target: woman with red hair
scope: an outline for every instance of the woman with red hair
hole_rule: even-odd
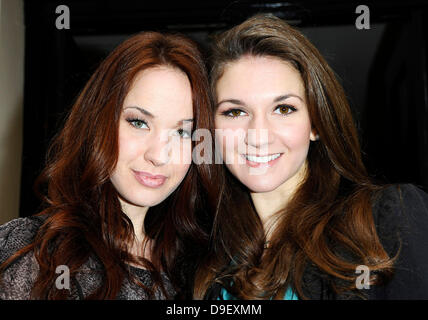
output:
[[[199,253],[198,248],[206,247],[208,236],[206,227],[211,208],[215,208],[218,180],[215,166],[204,163],[196,166],[192,162],[192,131],[199,128],[213,128],[206,71],[200,52],[192,41],[180,35],[167,35],[154,32],[144,32],[130,38],[117,47],[100,65],[88,82],[75,103],[62,130],[55,138],[48,154],[48,162],[38,181],[38,185],[46,186],[45,209],[34,216],[12,220],[0,227],[0,299],[161,299],[184,298],[191,284],[187,275],[194,273],[186,263],[194,262]]]

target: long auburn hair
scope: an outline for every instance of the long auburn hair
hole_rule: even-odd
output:
[[[277,17],[266,14],[258,14],[239,25],[217,36],[213,48],[211,65],[211,91],[216,101],[216,86],[226,67],[244,56],[266,56],[278,58],[289,63],[300,72],[305,88],[305,95],[312,126],[319,135],[319,141],[311,142],[307,157],[308,169],[305,177],[288,203],[276,216],[275,225],[270,239],[271,249],[264,250],[265,234],[262,223],[253,206],[248,190],[232,174],[227,173],[227,182],[223,191],[220,208],[214,222],[212,234],[212,252],[198,270],[195,282],[194,298],[202,299],[213,284],[221,285],[239,299],[282,299],[288,286],[302,299],[308,298],[304,289],[303,276],[308,266],[313,266],[318,274],[327,279],[332,290],[336,293],[359,295],[356,285],[356,266],[363,264],[371,269],[371,284],[379,283],[391,276],[394,259],[389,257],[379,240],[373,220],[371,205],[374,198],[382,188],[371,181],[362,162],[358,137],[349,106],[343,90],[331,69],[315,47],[299,32]]]
[[[37,215],[47,216],[33,242],[15,253],[1,265],[0,272],[16,259],[32,250],[39,265],[39,272],[30,296],[36,299],[64,299],[70,291],[55,289],[55,268],[60,265],[68,266],[72,277],[84,263],[92,256],[101,264],[103,270],[101,286],[85,298],[92,299],[115,299],[126,277],[133,278],[126,267],[125,262],[140,262],[152,273],[154,286],[149,288],[132,279],[146,290],[149,297],[153,299],[155,288],[159,288],[168,297],[161,278],[161,270],[169,277],[179,297],[186,295],[184,288],[188,285],[186,272],[197,259],[198,249],[207,247],[210,209],[216,206],[219,182],[219,170],[210,164],[191,165],[186,176],[178,188],[163,203],[149,209],[145,221],[145,233],[154,243],[150,261],[130,254],[128,249],[134,238],[134,230],[130,219],[122,212],[117,192],[109,179],[118,159],[118,128],[123,102],[137,73],[149,68],[164,65],[179,69],[187,75],[192,89],[194,128],[213,128],[213,123],[208,78],[204,61],[196,44],[186,37],[176,34],[163,34],[155,32],[142,32],[123,42],[101,63],[76,100],[62,130],[55,138],[48,151],[47,164],[35,185],[44,190],[43,198],[46,208]]]

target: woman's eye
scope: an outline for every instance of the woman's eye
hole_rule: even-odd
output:
[[[143,120],[137,119],[127,119],[128,122],[134,127],[138,129],[143,129],[148,128],[148,127],[147,123]]]
[[[285,115],[289,114],[297,110],[293,107],[288,105],[280,105],[275,108],[274,113],[278,114]]]
[[[182,138],[186,138],[186,139],[191,137],[191,133],[188,131],[180,128],[180,129],[177,130],[177,135],[181,137]]]
[[[222,112],[223,115],[234,118],[239,117],[245,115],[245,114],[246,113],[239,109],[232,109]]]

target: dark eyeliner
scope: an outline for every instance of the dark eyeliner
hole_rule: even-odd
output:
[[[274,109],[274,111],[275,111],[280,108],[282,107],[286,107],[290,109],[292,111],[286,114],[282,114],[284,115],[288,115],[298,110],[297,109],[297,108],[294,107],[290,105],[286,104],[279,104],[281,105],[277,105]]]
[[[237,108],[232,108],[221,112],[220,114],[224,116],[232,118],[237,118],[229,114],[233,111],[239,111],[243,113],[244,113],[246,112],[242,110]]]
[[[148,127],[148,125],[146,121],[142,119],[131,117],[130,118],[126,118],[126,121],[133,127],[137,129],[142,129],[137,127],[132,123],[138,122],[137,121],[142,123],[146,126]]]

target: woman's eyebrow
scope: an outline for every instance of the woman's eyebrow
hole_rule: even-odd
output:
[[[138,110],[143,114],[151,118],[155,118],[155,116],[153,114],[141,107],[135,106],[130,106],[125,108],[124,107],[124,111],[126,109],[136,109]]]
[[[155,118],[155,116],[153,114],[141,107],[135,106],[128,106],[130,107],[125,107],[124,110],[127,109],[136,109],[138,110],[145,115],[151,118]],[[184,119],[177,121],[177,124],[180,124],[184,122],[193,122],[193,119],[191,118],[187,119]]]
[[[184,120],[179,120],[177,123],[177,125],[180,125],[184,122],[192,122],[195,120],[191,119],[182,119]]]
[[[286,95],[282,95],[277,97],[272,101],[275,103],[286,99],[290,97],[295,97],[302,101],[303,103],[303,99],[299,96],[295,94],[284,94]]]
[[[272,101],[275,103],[284,100],[285,100],[288,98],[293,97],[297,98],[303,102],[303,100],[299,95],[293,94],[289,93],[291,94],[286,94],[278,96]],[[226,102],[241,106],[245,106],[245,103],[242,101],[238,99],[224,99],[226,100],[222,100],[217,104],[216,108],[217,107],[221,104]]]
[[[227,102],[238,105],[243,106],[246,104],[242,101],[237,99],[226,99],[224,100],[223,100],[217,103],[216,107],[217,107],[221,104]]]

